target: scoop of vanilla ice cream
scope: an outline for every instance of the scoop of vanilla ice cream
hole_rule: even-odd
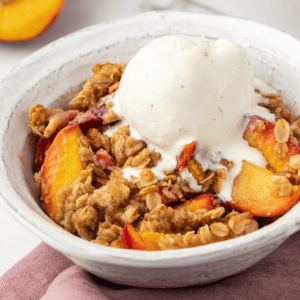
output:
[[[253,106],[254,83],[254,72],[253,67],[247,58],[244,49],[235,43],[226,40],[208,41],[192,37],[171,35],[155,39],[139,51],[127,66],[121,80],[118,92],[120,108],[122,113],[122,117],[147,140],[155,144],[158,148],[167,150],[175,146],[177,142],[197,140],[201,148],[208,149],[224,144],[234,137],[242,123],[243,115]]]

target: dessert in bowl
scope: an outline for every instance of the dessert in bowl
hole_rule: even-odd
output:
[[[296,202],[285,210],[286,214],[275,222],[247,235],[225,241],[193,248],[158,252],[117,249],[88,242],[73,235],[56,225],[41,211],[33,180],[33,139],[26,128],[28,111],[37,101],[47,108],[63,94],[54,108],[63,107],[82,89],[70,90],[91,76],[87,71],[96,63],[108,61],[126,64],[140,48],[155,38],[167,35],[190,35],[208,40],[223,38],[232,40],[243,46],[249,59],[254,66],[255,75],[266,82],[272,73],[272,68],[276,68],[273,87],[282,90],[289,103],[296,107],[297,87],[287,84],[288,79],[299,77],[295,52],[290,53],[281,49],[279,53],[275,51],[277,45],[272,45],[271,41],[274,36],[282,38],[282,42],[295,43],[295,49],[299,46],[297,41],[277,31],[255,23],[223,17],[177,13],[167,13],[162,17],[156,12],[126,20],[87,29],[50,45],[30,57],[8,75],[2,83],[9,98],[12,85],[12,79],[18,72],[18,78],[27,85],[19,95],[14,95],[18,104],[16,109],[9,108],[3,113],[11,116],[4,138],[3,184],[10,179],[12,187],[6,187],[3,191],[5,205],[15,214],[17,218],[48,243],[64,253],[75,262],[92,273],[115,282],[150,287],[183,286],[213,281],[242,271],[269,253],[284,241],[287,237],[298,229],[298,205],[289,210]],[[141,91],[134,92],[126,87],[132,83],[130,69],[130,63],[117,93],[120,99],[120,111],[126,115],[122,106],[122,100],[129,108],[131,100]],[[153,141],[148,137],[147,144],[151,152],[150,142],[155,142],[157,151],[164,157],[163,148],[168,150],[163,138]],[[181,156],[179,151],[172,156],[176,167],[188,170],[186,164],[199,155],[204,155],[203,151],[198,151],[181,165],[176,164],[176,156]],[[242,54],[243,62],[249,69],[246,73],[238,76],[239,80],[250,81],[251,66]],[[248,91],[243,89],[247,107],[253,101],[250,86]],[[258,118],[250,121],[264,128],[262,132],[271,125]],[[231,122],[223,122],[234,130],[242,120],[237,117]],[[283,211],[268,210],[264,212],[269,217],[281,215]],[[225,136],[226,129],[217,140],[224,139],[221,143],[226,144],[233,136]],[[95,42],[92,37],[101,34],[109,39]],[[242,191],[248,179],[244,176],[239,176]],[[183,142],[181,138],[181,150],[194,141],[188,139]],[[243,205],[238,201],[232,201],[234,209],[238,210]],[[117,106],[111,98],[113,105],[110,109],[118,116]],[[235,112],[245,111],[245,107],[234,106]],[[159,96],[164,94],[164,86],[159,87],[157,82]],[[65,54],[70,48],[77,49],[71,56]],[[183,124],[182,128],[175,128],[178,133],[189,128]],[[23,156],[24,166],[16,156],[20,152]],[[226,111],[226,107],[218,107],[221,116]],[[213,54],[214,49],[208,49],[207,54],[206,58]],[[51,64],[44,57],[56,57]],[[25,72],[33,72],[33,76],[29,78],[25,77]],[[291,196],[298,192],[289,187]],[[148,23],[155,24],[148,33]],[[238,31],[242,23],[246,32]],[[252,168],[252,164],[244,166],[242,170]],[[133,118],[130,111],[124,119]],[[187,80],[180,89],[184,90],[188,84]],[[252,208],[250,215],[259,216]],[[20,138],[16,142],[15,135],[17,131]],[[186,181],[194,181],[187,174]],[[221,191],[215,190],[214,192],[222,197]],[[143,122],[136,125],[138,131]],[[252,217],[248,224],[256,222]],[[205,145],[212,148],[218,145]],[[187,202],[195,197],[186,198]],[[139,108],[134,106],[131,112]],[[253,172],[262,172],[259,168]],[[263,176],[270,178],[269,173]],[[171,204],[171,209],[177,209]],[[38,68],[39,74],[34,72]],[[56,144],[63,143],[64,139]],[[58,51],[62,56],[57,56]]]

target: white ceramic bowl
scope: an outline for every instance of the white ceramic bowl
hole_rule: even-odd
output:
[[[152,12],[119,21],[96,25],[72,34],[52,43],[30,56],[7,74],[0,84],[0,140],[1,144],[0,155],[0,185],[1,201],[5,208],[22,224],[51,246],[59,250],[84,269],[96,275],[116,283],[145,287],[178,287],[211,282],[241,272],[260,260],[281,244],[290,235],[300,229],[300,204],[296,205],[290,212],[274,223],[246,236],[232,240],[195,248],[171,251],[151,252],[117,249],[98,245],[88,242],[69,233],[52,222],[42,210],[36,192],[33,176],[33,163],[34,140],[28,129],[28,111],[37,102],[49,107],[56,99],[57,106],[66,106],[82,82],[92,75],[90,70],[94,64],[107,61],[127,63],[140,48],[154,38],[170,34],[184,34],[210,39],[223,38],[232,40],[242,45],[255,68],[255,75],[266,82],[273,73],[274,77],[273,87],[283,91],[285,96],[293,103],[299,102],[300,88],[300,42],[277,30],[249,21],[220,16],[195,14],[178,12]]]

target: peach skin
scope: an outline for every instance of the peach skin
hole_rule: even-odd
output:
[[[135,230],[132,225],[131,225],[127,222],[124,227],[122,232],[121,239],[124,248],[129,249],[137,250],[152,251],[160,250],[157,241],[160,237],[164,236],[164,234],[153,232],[146,232],[140,233]]]
[[[186,202],[178,204],[179,205],[174,206],[175,209],[180,208],[191,211],[195,211],[198,209],[204,209],[211,210],[217,207],[218,206],[215,201],[215,197],[216,198],[213,194],[205,194],[203,195],[199,195],[192,199],[186,201]]]
[[[186,166],[189,160],[191,159],[195,152],[197,147],[197,141],[194,141],[189,144],[186,144],[184,148],[181,152],[179,156],[177,158],[177,164],[176,169],[182,172]]]

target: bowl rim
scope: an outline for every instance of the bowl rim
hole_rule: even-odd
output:
[[[175,250],[171,250],[150,252],[114,248],[94,244],[73,235],[60,228],[49,231],[49,226],[53,229],[56,224],[50,220],[45,220],[29,208],[19,207],[12,201],[8,201],[12,197],[21,199],[14,190],[12,186],[8,186],[9,180],[4,162],[4,147],[6,134],[6,130],[0,131],[0,155],[2,158],[0,161],[0,169],[5,180],[0,180],[0,202],[9,213],[19,222],[51,246],[70,256],[80,257],[84,259],[88,258],[99,261],[139,267],[145,266],[150,267],[167,267],[175,259],[177,266],[180,259],[182,264],[195,264],[195,259],[200,259],[204,261],[209,257],[216,257],[220,255],[230,254],[238,247],[244,247],[249,244],[256,245],[258,241],[264,241],[265,238],[271,236],[276,240],[284,240],[293,233],[300,229],[300,206],[286,217],[251,234],[230,240],[198,247]],[[293,52],[300,50],[300,42],[291,36],[271,27],[249,20],[217,15],[172,11],[152,11],[122,19],[98,24],[80,30],[63,37],[49,44],[30,55],[7,73],[0,82],[0,91],[9,82],[20,69],[26,67],[41,57],[47,54],[48,50],[83,36],[89,31],[99,31],[104,30],[108,27],[120,27],[124,24],[139,22],[146,19],[166,17],[185,19],[202,17],[212,22],[216,20],[230,20],[233,24],[251,27],[259,27],[261,31],[269,33],[278,37],[282,40],[287,40],[295,46]],[[9,119],[12,113],[12,106],[9,110],[5,110],[0,113],[4,117],[2,122],[7,129],[9,123]],[[21,99],[16,99],[13,104],[16,106],[20,105]],[[0,101],[4,99],[0,94]],[[300,67],[300,61],[296,63]]]

